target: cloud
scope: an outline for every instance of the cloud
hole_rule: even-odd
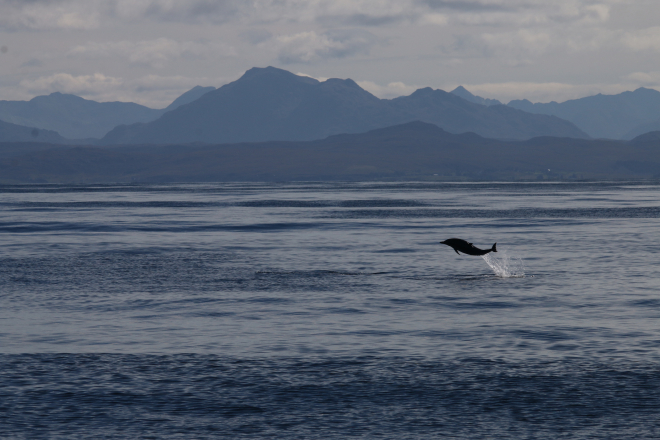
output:
[[[329,79],[328,77],[321,77],[312,75],[302,72],[296,72],[298,73],[294,73],[298,76],[302,76],[311,78],[315,79],[320,82],[323,82]]]
[[[318,23],[331,27],[349,27],[389,26],[404,23],[445,24],[476,26],[485,25],[508,26],[533,26],[551,23],[603,23],[609,19],[611,6],[624,0],[374,0],[137,0],[0,0],[0,27],[10,29],[26,28],[39,29],[81,29],[86,30],[120,23],[149,21],[171,23],[253,24],[278,23]]]
[[[532,31],[527,29],[522,29],[515,32],[496,33],[485,33],[481,35],[481,39],[489,52],[498,55],[505,51],[509,52],[512,47],[519,57],[526,57],[532,55],[541,55],[552,43],[552,37],[549,33],[545,32]]]
[[[551,53],[560,54],[584,52],[588,51],[593,52],[618,46],[621,32],[600,27],[569,26],[564,27],[540,26],[533,28],[524,27],[514,31],[494,29],[489,32],[478,32],[455,34],[444,44],[437,46],[438,51],[446,55],[458,59],[481,58],[498,58],[504,64],[515,66],[535,63]]]
[[[421,20],[421,24],[440,25],[447,25],[449,22],[449,18],[447,14],[433,13],[428,13],[423,16]]]
[[[378,97],[384,99],[390,99],[405,95],[409,95],[420,87],[416,86],[407,85],[402,82],[392,82],[384,86],[378,84],[372,81],[355,81],[359,86],[365,90]],[[297,72],[296,75],[301,76],[306,76],[317,80],[323,82],[330,78],[310,75],[302,72]]]
[[[637,87],[629,82],[610,84],[573,84],[554,82],[546,82],[542,83],[530,82],[504,82],[502,83],[466,84],[462,85],[473,94],[488,98],[498,99],[503,102],[507,102],[516,99],[527,99],[533,102],[545,102],[554,101],[561,102],[572,99],[595,95],[599,93],[608,94],[617,94]]]
[[[414,4],[413,0],[318,0],[314,1],[294,0],[284,0],[280,1],[264,1],[259,3],[269,3],[273,6],[278,5],[277,11],[280,17],[286,17],[286,21],[293,21],[309,23],[313,22],[333,27],[344,26],[359,27],[388,26],[408,22],[414,22],[419,16],[421,11]]]
[[[36,95],[42,95],[56,92],[67,93],[102,102],[109,101],[117,101],[134,102],[154,108],[162,108],[168,105],[181,94],[197,85],[218,87],[238,78],[220,77],[212,78],[208,77],[160,76],[152,74],[133,79],[127,79],[109,76],[99,73],[77,76],[66,73],[59,73],[41,77],[34,79],[23,79],[18,86],[13,86],[14,91],[19,90],[23,93],[12,93],[18,99],[29,99]]]
[[[586,29],[581,29],[576,32],[566,32],[558,42],[562,46],[571,52],[596,51],[602,48],[611,48],[619,45],[617,42],[620,36],[620,32],[597,27]]]
[[[40,68],[44,66],[44,62],[41,60],[36,58],[32,58],[27,61],[21,64],[21,67],[30,68]]]
[[[623,44],[634,51],[646,51],[644,50],[660,51],[660,26],[657,26],[634,32],[629,32],[623,35],[622,40]]]
[[[401,96],[409,95],[421,87],[407,85],[402,82],[391,82],[384,86],[379,85],[371,81],[357,81],[358,85],[372,94],[382,99],[392,99]]]
[[[537,58],[541,57],[553,46],[557,44],[552,35],[546,31],[535,31],[528,29],[522,29],[515,31],[507,32],[454,35],[451,43],[439,46],[441,52],[456,59],[467,58],[489,58],[496,57],[510,65],[526,64]]]
[[[181,58],[203,58],[209,55],[218,56],[234,56],[236,53],[233,48],[222,43],[214,43],[194,41],[185,41],[181,42],[167,38],[157,38],[159,39],[134,42],[126,41],[98,43],[92,42],[72,48],[66,55],[73,57],[97,58],[114,57],[119,57],[127,59],[133,64],[145,65],[157,68],[162,68],[169,62]]]
[[[257,12],[253,7],[253,3],[263,3],[263,0],[257,0],[253,2],[237,0],[183,0],[179,1],[169,0],[0,0],[0,29],[14,30],[23,29],[45,30],[58,29],[91,30],[111,22],[120,23],[148,20],[160,22],[180,22],[184,23],[199,22],[225,23],[244,16],[249,17]]]
[[[333,26],[388,26],[402,23],[473,26],[530,26],[573,23],[578,24],[599,24],[609,20],[611,6],[626,0],[424,0],[318,0],[314,1],[294,0],[256,0],[254,9],[249,12],[249,17],[274,20],[304,22],[316,22]]]
[[[52,75],[35,79],[25,79],[20,82],[20,86],[29,92],[35,94],[43,94],[55,92],[59,92],[75,94],[79,96],[95,96],[111,90],[117,89],[124,82],[119,78],[112,77],[97,73],[90,75],[84,75],[76,76],[66,73],[58,73]]]
[[[250,15],[253,10],[252,4],[260,1],[255,2],[236,0],[185,0],[181,1],[169,0],[112,0],[104,2],[111,15],[121,20],[142,20],[147,19],[162,22],[201,22],[224,23],[235,20],[243,16]]]
[[[189,77],[177,75],[171,76],[161,76],[151,74],[126,82],[122,92],[126,99],[124,100],[135,102],[154,108],[164,108],[183,93],[198,85],[219,87],[238,78],[220,77]]]
[[[378,40],[374,35],[366,31],[354,30],[338,30],[319,34],[314,31],[304,32],[276,37],[272,41],[277,48],[279,61],[284,64],[311,63],[324,59],[335,58],[343,58],[359,54],[368,54],[371,48]]]
[[[555,23],[602,23],[609,19],[611,5],[620,2],[620,0],[603,0],[599,1],[589,0],[477,0],[417,0],[417,4],[426,6],[431,11],[441,11],[450,18],[449,23],[476,26],[484,25],[507,26],[515,25],[520,26],[534,26]]]
[[[461,12],[483,12],[485,11],[498,12],[515,10],[521,7],[521,2],[516,2],[515,0],[506,2],[499,1],[469,0],[420,0],[416,3],[429,7],[431,9],[439,9],[456,11]],[[523,5],[529,2],[524,2]]]
[[[618,82],[629,84],[656,84],[649,59],[660,50],[660,27],[652,21],[660,7],[652,0],[223,0],[0,0],[0,32],[13,31],[1,45],[9,45],[9,52],[0,55],[3,71],[0,85],[12,83],[20,93],[45,93],[56,90],[83,93],[90,98],[133,100],[157,104],[175,94],[189,85],[186,75],[212,78],[269,63],[324,74],[317,66],[329,60],[350,75],[361,77],[365,88],[380,97],[392,97],[413,92],[412,84],[440,86],[436,81],[482,83],[515,79],[534,85],[519,92],[505,83],[489,86],[499,95],[489,95],[487,89],[481,95],[502,98],[513,96],[542,100],[576,97],[583,93],[607,91],[602,84],[570,87],[561,83],[533,83],[537,81]],[[161,76],[144,78],[145,69]],[[3,86],[7,97],[16,93]],[[221,85],[200,80],[201,85]],[[513,70],[508,66],[523,66],[534,65]],[[589,52],[582,57],[574,53]]]
[[[183,93],[198,85],[203,86],[213,86],[217,88],[237,79],[242,73],[231,77],[197,77],[175,76],[166,76],[148,75],[129,82],[127,90],[131,97],[129,100],[135,102],[154,108],[164,108]]]
[[[656,87],[660,86],[660,71],[652,71],[650,72],[635,72],[627,76],[628,79],[642,86],[652,87]]]
[[[175,23],[251,24],[266,23],[307,23],[324,22],[333,26],[337,23],[353,26],[380,26],[413,19],[422,12],[411,0],[201,0],[0,0],[0,27],[11,29],[91,29],[116,23],[139,22],[145,21]]]
[[[36,0],[30,1],[8,0],[0,0],[0,29],[12,31],[20,29],[35,29],[39,30],[58,29],[87,30],[99,27],[101,15],[94,1],[87,2],[59,0]]]
[[[263,11],[273,8],[289,20],[292,10],[297,20],[322,22],[335,26],[339,24],[354,26],[384,26],[401,23],[415,23],[445,25],[449,24],[466,26],[532,26],[561,23],[598,24],[609,21],[611,6],[626,0],[428,0],[326,0],[308,1],[283,0],[279,1],[257,1]]]
[[[240,33],[240,37],[245,41],[251,44],[256,45],[267,41],[273,38],[273,34],[265,29],[250,29]]]

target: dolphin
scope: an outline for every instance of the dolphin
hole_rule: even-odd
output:
[[[468,255],[479,256],[485,255],[491,252],[497,252],[496,243],[493,245],[491,249],[483,250],[476,247],[473,244],[461,239],[452,238],[439,243],[447,245],[451,247],[460,255],[459,251],[463,253]]]

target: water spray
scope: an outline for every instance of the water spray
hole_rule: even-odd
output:
[[[506,251],[500,251],[497,255],[490,253],[482,256],[482,257],[499,278],[521,278],[525,276],[523,261],[519,258],[513,258],[508,255]]]

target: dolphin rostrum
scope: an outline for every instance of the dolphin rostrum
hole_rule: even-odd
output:
[[[461,239],[452,238],[439,243],[447,245],[451,247],[460,255],[459,251],[464,254],[476,256],[480,256],[485,255],[491,252],[497,252],[496,242],[491,249],[483,250],[476,247],[473,244]]]

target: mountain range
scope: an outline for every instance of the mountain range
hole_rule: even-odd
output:
[[[272,67],[249,69],[240,79],[200,96],[197,100],[166,113],[155,121],[116,127],[101,140],[105,144],[180,143],[200,141],[210,143],[255,142],[277,140],[314,140],[341,133],[356,133],[417,120],[433,123],[452,133],[474,132],[485,137],[509,139],[523,139],[545,135],[585,138],[589,137],[571,123],[552,116],[532,114],[502,105],[486,106],[468,101],[455,94],[429,88],[419,89],[410,95],[389,100],[376,97],[360,87],[352,79],[330,79],[321,81]]]
[[[56,131],[65,138],[73,139],[100,138],[117,125],[139,121],[151,121],[162,115],[164,111],[152,109],[135,103],[119,102],[106,102],[100,103],[73,95],[56,92],[46,96],[38,96],[28,101],[0,101],[0,120],[14,124]]]
[[[68,143],[68,140],[59,135],[56,131],[40,129],[5,122],[0,120],[0,139],[4,142],[42,142],[56,144]]]
[[[151,121],[156,119],[166,112],[193,101],[216,87],[197,86],[183,94],[164,109],[153,109],[137,104],[129,102],[98,102],[73,95],[56,92],[49,95],[38,96],[28,101],[0,101],[0,120],[6,122],[32,129],[56,131],[64,139],[97,139],[102,137],[117,125]],[[0,137],[4,141],[12,138]]]
[[[211,145],[197,144],[101,146],[68,146],[37,143],[0,143],[0,183],[21,183],[30,182],[59,183],[233,181],[350,180],[536,180],[623,179],[660,178],[660,132],[646,134],[630,141],[540,137],[524,141],[507,141],[484,138],[474,133],[452,134],[434,125],[417,121],[357,134],[333,135],[321,140],[307,141],[289,141]]]
[[[494,105],[503,105],[499,100],[493,99],[484,98],[479,96],[474,95],[462,86],[459,86],[450,92],[466,100],[477,104],[489,106]]]
[[[0,101],[0,141],[25,141],[43,140],[51,143],[86,144],[153,144],[203,142],[208,143],[260,142],[275,140],[314,140],[341,133],[357,133],[418,120],[434,124],[451,133],[473,132],[487,138],[521,140],[542,136],[590,138],[630,139],[644,133],[660,129],[660,92],[643,88],[615,95],[599,95],[558,103],[532,103],[526,100],[514,100],[503,106],[500,101],[476,96],[460,85],[449,93],[427,87],[394,99],[379,99],[348,79],[332,79],[321,81],[272,67],[250,69],[239,79],[219,88],[197,86],[183,94],[164,109],[153,109],[133,103],[121,102],[97,102],[62,93],[38,96],[29,101]]]
[[[660,92],[646,88],[639,88],[634,91],[625,92],[615,95],[604,95],[600,94],[583,98],[570,100],[560,103],[555,102],[545,103],[532,103],[527,100],[516,100],[509,102],[508,106],[531,113],[553,115],[572,122],[593,138],[624,139],[631,139],[648,131],[660,130]]]

